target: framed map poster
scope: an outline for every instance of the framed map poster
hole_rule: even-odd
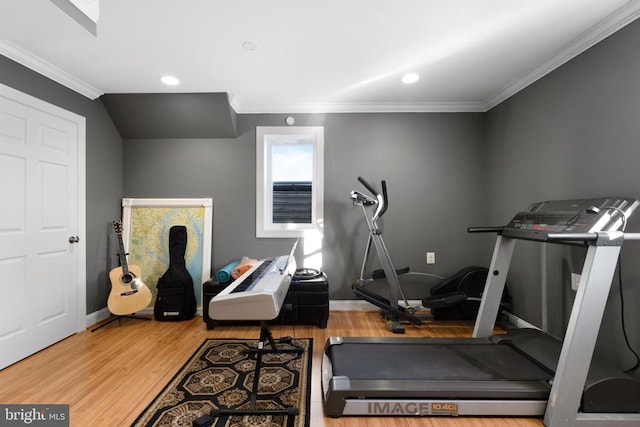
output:
[[[185,264],[192,278],[198,307],[202,305],[202,284],[211,277],[211,251],[213,202],[211,198],[193,199],[168,199],[124,198],[122,202],[123,212],[123,241],[130,265],[138,265],[141,269],[142,279],[152,292],[153,298],[150,307],[154,306],[157,293],[157,282],[169,267],[170,262],[169,249],[169,231],[172,226],[181,225],[187,227],[187,246],[185,254]]]

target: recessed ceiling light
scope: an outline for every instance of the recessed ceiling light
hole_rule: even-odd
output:
[[[167,85],[174,86],[178,85],[180,82],[178,78],[171,76],[166,75],[168,76],[163,76],[161,79],[162,82]]]
[[[242,43],[242,47],[246,50],[249,51],[253,51],[257,50],[257,46],[254,42],[250,41],[246,41]]]
[[[409,74],[405,74],[401,79],[402,82],[406,84],[409,84],[417,82],[419,79],[419,75],[415,73],[407,73]]]

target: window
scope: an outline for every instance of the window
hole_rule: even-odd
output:
[[[256,186],[257,190],[256,229],[256,237],[308,237],[321,235],[323,219],[323,161],[324,127],[256,127],[257,173]]]

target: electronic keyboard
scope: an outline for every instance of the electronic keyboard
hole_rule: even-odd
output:
[[[291,282],[292,277],[297,269],[294,254],[297,244],[297,240],[291,250],[290,254],[261,260],[212,299],[209,303],[209,316],[214,320],[271,320],[278,316]]]

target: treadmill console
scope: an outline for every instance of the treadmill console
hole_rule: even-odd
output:
[[[631,198],[613,197],[539,202],[531,205],[527,211],[518,212],[514,217],[502,230],[502,235],[515,238],[546,241],[550,239],[550,235],[557,237],[563,235],[577,235],[587,233],[622,230],[627,218],[638,205],[637,200]]]

